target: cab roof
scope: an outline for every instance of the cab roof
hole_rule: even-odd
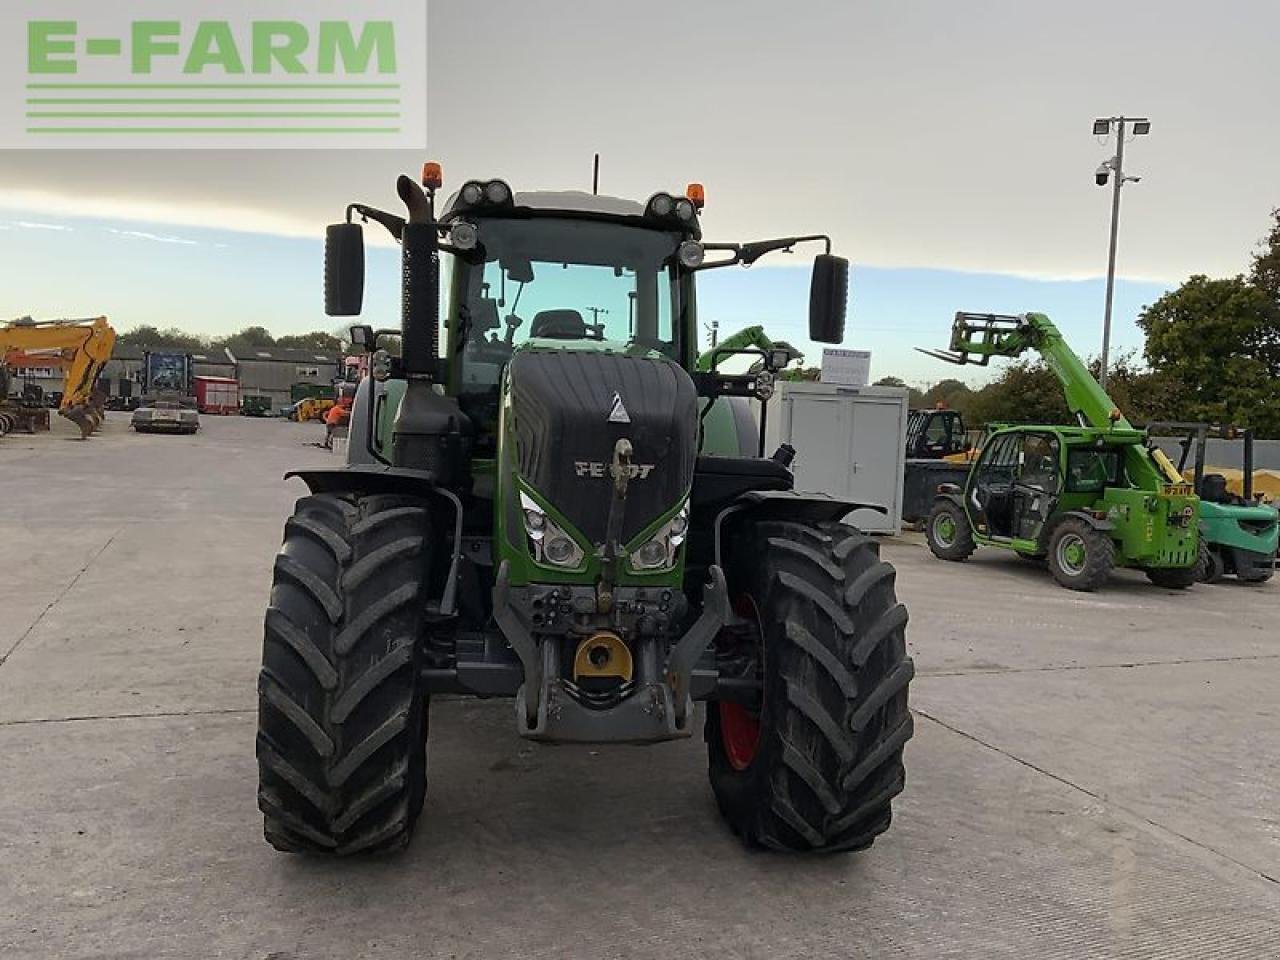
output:
[[[646,204],[636,200],[575,190],[559,191],[514,191],[510,205],[469,207],[461,202],[461,189],[449,195],[440,219],[444,221],[464,216],[475,217],[557,217],[602,220],[653,229],[684,233],[697,240],[702,236],[697,215],[689,225],[670,219],[660,219],[646,215]]]
[[[1098,444],[1124,446],[1143,443],[1147,439],[1145,431],[1136,429],[1084,427],[1061,425],[1015,423],[993,423],[988,425],[989,431],[1043,432],[1057,434],[1068,444]]]

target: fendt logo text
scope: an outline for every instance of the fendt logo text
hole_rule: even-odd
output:
[[[426,0],[374,0],[355,6],[341,0],[282,3],[224,0],[216,4],[150,1],[104,5],[94,0],[19,0],[14,6],[31,15],[4,30],[0,45],[0,147],[54,148],[63,147],[273,148],[370,147],[421,148],[425,147]]]

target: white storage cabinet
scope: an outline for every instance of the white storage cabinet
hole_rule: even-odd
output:
[[[767,454],[784,441],[796,448],[795,487],[798,491],[817,492],[886,507],[887,515],[866,508],[852,512],[844,520],[867,532],[897,534],[901,521],[908,398],[906,389],[891,387],[860,387],[809,382],[782,382],[768,409]]]

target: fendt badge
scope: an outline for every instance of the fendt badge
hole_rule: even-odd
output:
[[[608,417],[608,422],[613,423],[631,423],[629,415],[623,403],[620,393],[615,391],[612,396],[612,404],[610,413]]]
[[[575,468],[577,477],[585,477],[604,478],[609,476],[609,465],[601,461],[575,461]],[[628,469],[629,479],[645,480],[655,468],[655,464],[629,464]]]

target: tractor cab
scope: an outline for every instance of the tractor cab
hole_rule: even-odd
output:
[[[932,409],[919,409],[910,411],[907,426],[905,455],[907,459],[941,459],[966,452],[969,448],[964,421],[959,411],[939,407]]]
[[[446,287],[444,355],[445,378],[460,407],[474,421],[476,456],[492,456],[496,448],[502,378],[518,352],[566,352],[668,360],[687,369],[694,346],[684,334],[692,329],[692,270],[703,263],[696,206],[689,198],[659,194],[647,204],[581,192],[512,192],[502,180],[464,184],[446,203],[441,223],[450,225],[451,247],[444,265]]]

